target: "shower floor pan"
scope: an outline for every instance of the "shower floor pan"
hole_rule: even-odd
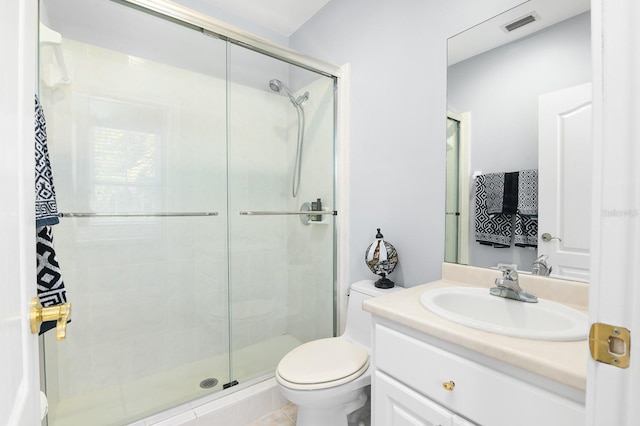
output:
[[[193,363],[143,379],[60,401],[50,407],[49,426],[103,426],[124,425],[172,407],[210,394],[222,388],[222,380],[214,388],[204,389],[199,386],[203,379],[217,377],[227,377],[227,357],[215,357]],[[236,351],[233,360],[233,367],[237,377],[254,377],[274,367],[284,355],[302,342],[288,335],[282,335]]]

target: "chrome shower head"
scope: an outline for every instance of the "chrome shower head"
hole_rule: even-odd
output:
[[[280,93],[289,98],[292,104],[296,107],[300,107],[302,103],[306,101],[309,97],[309,93],[307,92],[301,96],[296,99],[291,92],[287,86],[281,81],[277,79],[273,79],[269,81],[269,86],[271,90],[277,93]]]
[[[269,86],[272,91],[279,93],[282,88],[284,85],[281,81],[276,79],[273,79],[269,81]]]
[[[269,81],[269,86],[271,90],[277,93],[281,93],[287,96],[293,101],[294,99],[290,91],[286,85],[281,81],[277,79],[273,79]]]

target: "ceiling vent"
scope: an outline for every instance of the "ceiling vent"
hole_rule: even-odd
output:
[[[502,26],[503,30],[507,32],[511,32],[517,29],[536,21],[540,19],[539,15],[534,12],[526,15],[519,18],[512,22]]]

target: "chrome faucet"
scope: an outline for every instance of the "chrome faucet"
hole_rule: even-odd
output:
[[[537,275],[545,276],[549,276],[552,270],[552,266],[549,265],[547,261],[548,257],[547,255],[540,255],[533,263],[532,274]]]
[[[502,278],[496,278],[495,282],[497,286],[490,289],[490,294],[496,296],[520,301],[524,302],[535,303],[538,301],[537,297],[527,292],[520,287],[518,280],[518,273],[513,269],[506,267],[501,267],[500,269],[503,275]]]

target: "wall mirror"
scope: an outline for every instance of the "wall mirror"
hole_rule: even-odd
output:
[[[538,257],[545,254],[553,277],[588,281],[591,182],[590,85],[591,79],[590,0],[531,0],[448,39],[449,61],[447,91],[447,176],[445,261],[484,267],[496,267],[502,264],[515,265],[519,271],[531,272]],[[504,210],[490,214],[475,202],[494,189],[496,179],[516,177],[518,211],[507,215]],[[509,240],[507,245],[483,236],[496,233]]]

